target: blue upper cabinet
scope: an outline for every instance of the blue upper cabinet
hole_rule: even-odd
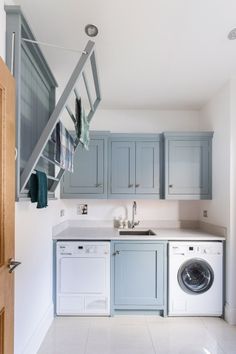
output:
[[[92,198],[129,199],[133,198],[146,199],[159,199],[160,195],[166,199],[186,200],[211,199],[212,195],[212,141],[213,133],[209,132],[180,133],[180,132],[157,134],[112,134],[101,132],[92,132],[89,152],[79,147],[75,154],[74,173],[65,173],[61,186],[61,198]],[[107,158],[107,146],[109,159]]]
[[[98,199],[103,198],[107,198],[107,135],[100,133],[92,132],[90,135],[90,143],[88,152],[79,145],[75,153],[74,160],[74,173],[65,172],[61,185],[61,198],[94,198]]]
[[[155,141],[140,141],[136,143],[136,167],[135,165],[136,178],[135,183],[136,193],[141,194],[159,194],[160,184],[160,177],[159,179],[160,171],[160,153],[159,142]]]
[[[147,134],[146,135],[124,134],[112,134],[110,139],[109,148],[110,153],[109,164],[109,198],[133,198],[134,196],[137,198],[159,198],[160,190],[160,136]]]
[[[135,193],[135,142],[131,141],[112,141],[111,144],[111,193],[114,194],[126,194]]]
[[[199,133],[164,133],[165,143],[165,199],[189,199],[211,199],[212,195],[212,141],[213,133],[209,132],[203,132]]]

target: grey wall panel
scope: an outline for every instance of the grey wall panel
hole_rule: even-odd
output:
[[[18,156],[16,162],[16,201],[21,196],[25,196],[25,193],[20,194],[20,175],[36,143],[40,136],[43,129],[46,124],[55,105],[55,89],[57,85],[56,81],[40,49],[37,45],[27,44],[20,39],[24,38],[35,39],[33,34],[23,15],[20,6],[5,6],[6,15],[6,62],[10,70],[11,67],[11,59],[13,54],[14,60],[14,75],[16,82],[16,147],[18,151]],[[46,171],[50,171],[50,175],[54,175],[54,165],[47,166],[40,161],[40,168]],[[15,33],[15,39],[14,54],[12,51],[12,34]]]
[[[23,142],[21,145],[21,170],[29,158],[33,149],[37,142],[50,116],[50,89],[43,79],[39,72],[37,65],[32,59],[25,49],[22,50],[21,71],[21,141]]]

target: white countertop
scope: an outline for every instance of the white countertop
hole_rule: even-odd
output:
[[[210,234],[200,230],[182,229],[161,229],[151,228],[156,235],[146,236],[137,236],[131,235],[120,236],[118,229],[110,227],[69,227],[64,230],[58,233],[53,235],[53,240],[119,240],[128,240],[141,241],[145,240],[147,241],[170,240],[185,240],[208,241],[221,241],[225,240],[225,237]],[[143,229],[138,227],[134,230],[141,230]],[[122,229],[123,232],[126,229]]]

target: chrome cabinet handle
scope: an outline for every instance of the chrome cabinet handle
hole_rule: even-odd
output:
[[[8,265],[7,265],[9,269],[9,273],[12,273],[16,267],[20,265],[21,263],[22,262],[14,261],[11,257],[8,262]]]
[[[136,184],[135,186],[136,188],[140,187],[140,184]]]
[[[113,255],[114,256],[121,254],[120,253],[120,251],[118,250],[114,252]]]
[[[96,187],[103,187],[103,184],[96,184]]]
[[[133,186],[133,184],[129,184],[129,186],[127,187],[132,188]]]

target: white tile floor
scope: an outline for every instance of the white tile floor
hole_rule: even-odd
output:
[[[236,354],[236,326],[231,326],[221,319],[215,318],[164,318],[156,316],[116,316],[111,318],[67,317],[57,317],[54,321],[38,353],[39,354],[158,354]]]

